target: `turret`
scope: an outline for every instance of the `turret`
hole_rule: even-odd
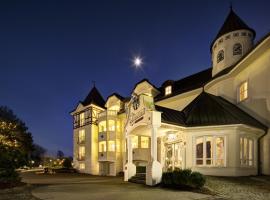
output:
[[[231,7],[230,12],[221,28],[212,43],[210,48],[212,56],[212,65],[213,67],[212,72],[212,76],[214,76],[226,68],[232,66],[238,61],[252,48],[254,39],[256,34],[256,32],[248,26],[246,24],[240,17],[236,15],[236,14]]]

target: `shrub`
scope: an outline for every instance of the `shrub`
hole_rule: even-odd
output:
[[[65,158],[62,165],[63,165],[64,168],[72,168],[72,163],[70,159],[69,158]]]
[[[172,187],[173,185],[173,172],[164,172],[162,175],[162,179],[161,184],[166,187]]]
[[[197,188],[202,188],[204,185],[206,181],[205,177],[200,173],[198,172],[192,172],[191,177],[190,175],[190,179],[192,187]]]
[[[191,172],[193,172],[189,169],[182,170],[178,169],[173,171],[173,181],[175,186],[178,187],[185,187],[189,185]]]
[[[205,182],[205,178],[201,173],[197,172],[193,172],[189,169],[182,170],[178,169],[177,169],[172,172],[164,172],[162,176],[162,178],[161,185],[165,187],[176,188],[180,189],[193,188],[201,188],[204,186]]]

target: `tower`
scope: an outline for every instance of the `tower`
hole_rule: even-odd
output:
[[[212,59],[212,76],[214,76],[226,68],[232,66],[238,61],[252,48],[254,39],[256,34],[256,32],[252,29],[235,13],[231,6],[230,11],[224,23],[220,29],[217,35],[211,44],[210,48]]]
[[[79,171],[83,173],[95,174],[96,176],[99,172],[98,163],[98,126],[97,122],[98,114],[105,109],[105,102],[103,98],[95,86],[94,86],[87,96],[84,101],[80,102],[79,103],[74,111],[70,112],[73,117],[73,149],[74,156],[73,154],[74,167]]]

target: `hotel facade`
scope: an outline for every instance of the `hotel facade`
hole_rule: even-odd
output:
[[[202,173],[206,175],[223,176],[245,176],[261,174],[270,174],[270,34],[268,34],[254,45],[255,31],[251,28],[231,9],[224,23],[210,46],[212,58],[212,67],[179,80],[167,80],[159,88],[152,84],[149,80],[145,79],[136,84],[131,92],[131,97],[123,97],[117,93],[111,94],[105,102],[95,85],[83,102],[82,100],[71,113],[73,120],[74,165],[80,172],[98,175],[116,176],[123,171],[125,181],[139,180],[151,186],[161,182],[162,172],[170,170],[188,168]]]

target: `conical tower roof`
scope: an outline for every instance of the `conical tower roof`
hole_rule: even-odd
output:
[[[234,12],[232,8],[231,8],[229,13],[225,21],[219,31],[212,43],[211,46],[211,50],[213,45],[216,40],[217,39],[223,35],[233,31],[239,30],[243,30],[243,29],[251,31],[253,33],[253,37],[255,37],[256,33],[253,29],[248,26],[238,15]]]
[[[102,96],[95,86],[94,86],[89,93],[82,103],[85,107],[86,106],[90,104],[93,104],[98,106],[104,108],[105,104],[105,102]]]

